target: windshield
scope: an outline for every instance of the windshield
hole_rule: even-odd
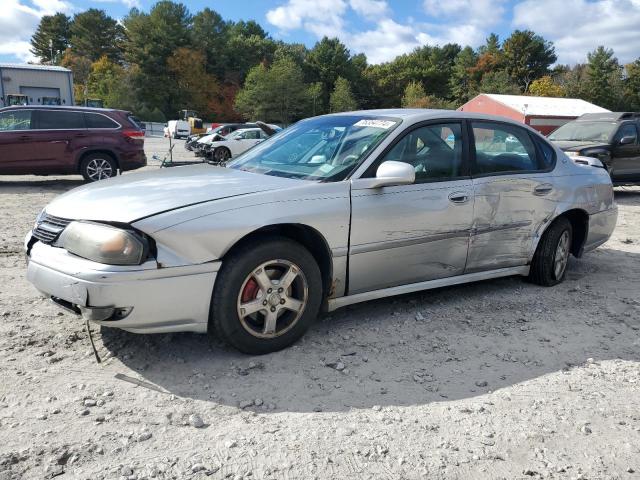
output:
[[[614,122],[594,122],[574,121],[561,126],[548,137],[550,140],[563,141],[585,141],[608,142],[618,125]]]
[[[249,150],[228,165],[228,167],[261,174],[311,180],[335,181],[344,179],[374,147],[392,131],[401,121],[394,118],[359,116],[334,115],[314,118],[302,121],[278,133],[266,141]]]

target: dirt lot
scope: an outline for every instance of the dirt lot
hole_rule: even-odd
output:
[[[640,188],[617,189],[616,197],[621,211],[613,240],[583,259],[571,261],[566,282],[554,288],[540,288],[513,277],[355,305],[322,318],[294,348],[261,357],[247,357],[220,344],[210,345],[205,337],[191,334],[140,336],[114,330],[96,331],[95,339],[104,363],[96,364],[82,322],[39,297],[25,279],[22,240],[41,208],[55,196],[82,183],[79,178],[0,177],[0,375],[0,480],[30,478],[127,478],[296,479],[531,478],[588,479],[640,478]],[[147,141],[149,150],[163,151],[163,141]]]

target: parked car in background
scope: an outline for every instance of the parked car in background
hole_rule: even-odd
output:
[[[190,151],[199,150],[202,144],[207,143],[226,136],[232,132],[240,128],[255,128],[259,126],[257,124],[249,123],[241,124],[243,123],[231,123],[217,126],[204,134],[190,135],[185,142],[185,149]],[[199,141],[200,145],[197,145]]]
[[[41,213],[25,242],[28,259],[27,277],[46,297],[98,324],[141,333],[188,331],[209,332],[247,353],[260,354],[284,348],[301,337],[323,306],[329,311],[353,303],[422,290],[519,274],[540,285],[551,286],[564,280],[570,254],[579,257],[608,240],[618,217],[611,180],[605,169],[575,163],[533,129],[503,118],[455,111],[392,109],[340,113],[301,121],[249,150],[225,168],[203,165],[137,173],[78,188],[56,198]]]
[[[624,112],[608,112],[581,115],[578,119],[565,124],[550,134],[548,138],[568,155],[572,157],[581,156],[598,158],[609,172],[614,184],[633,184],[640,183],[640,113]]]
[[[219,163],[223,163],[230,159],[239,155],[268,138],[270,137],[262,128],[244,128],[235,131],[224,137],[208,143],[204,146],[204,155],[212,161]]]
[[[80,174],[88,181],[100,180],[116,176],[119,171],[133,170],[145,166],[147,162],[144,150],[144,130],[130,112],[119,110],[56,106],[14,106],[0,109],[0,175],[19,175],[30,174],[45,175]]]

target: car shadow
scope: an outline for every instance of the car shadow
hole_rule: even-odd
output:
[[[55,177],[51,178],[45,177],[28,177],[22,176],[18,177],[0,176],[0,194],[32,193],[33,192],[44,192],[61,193],[71,189],[85,184],[86,182],[80,176],[64,177],[65,178]]]
[[[139,335],[108,328],[101,328],[101,353],[116,357],[147,382],[178,396],[232,406],[246,405],[258,411],[337,411],[381,405],[404,406],[472,397],[582,364],[588,360],[622,359],[640,361],[637,290],[632,279],[640,277],[640,254],[601,247],[578,261],[572,258],[565,282],[551,289],[530,284],[517,277],[500,279],[394,297],[351,306],[323,316],[297,344],[282,351],[262,356],[246,356],[204,335],[186,334]],[[617,280],[617,290],[609,291],[605,286]],[[622,273],[629,281],[619,282]]]

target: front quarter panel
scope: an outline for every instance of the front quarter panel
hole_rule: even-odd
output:
[[[134,223],[135,228],[147,233],[162,247],[158,249],[158,262],[165,266],[174,266],[182,262],[197,264],[220,259],[243,237],[263,227],[281,224],[299,224],[313,228],[323,236],[333,256],[334,278],[344,278],[346,267],[346,257],[348,242],[350,214],[349,182],[321,183],[300,181],[300,186],[275,191],[263,192],[213,201],[160,214]]]

